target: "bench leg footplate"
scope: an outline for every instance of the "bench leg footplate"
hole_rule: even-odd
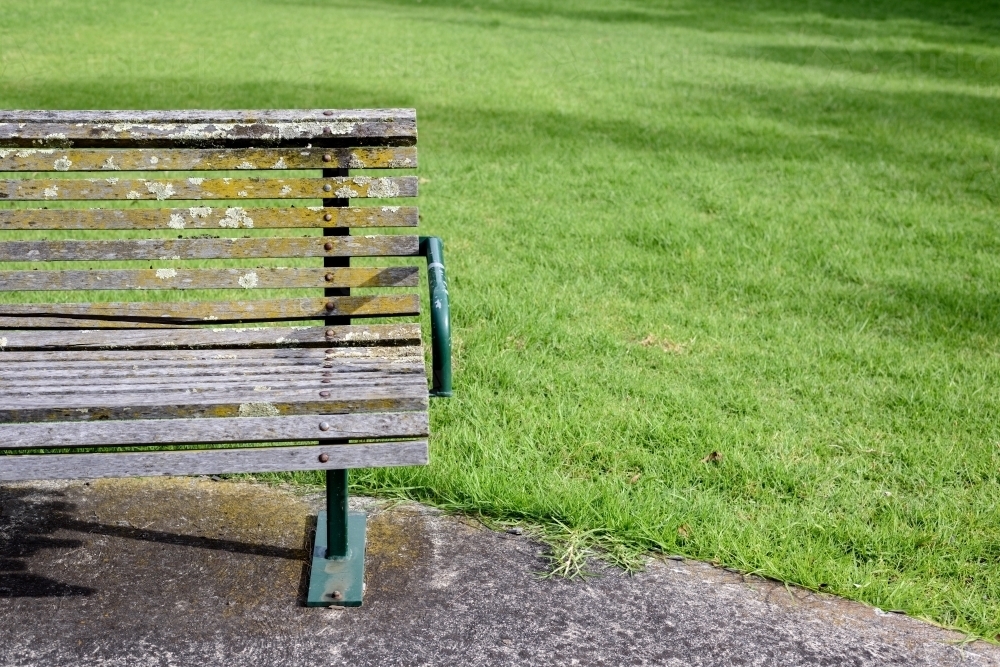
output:
[[[349,512],[347,524],[348,547],[346,556],[341,558],[327,558],[327,549],[326,512],[320,512],[317,521],[317,529],[312,558],[308,596],[306,602],[307,607],[345,606],[350,607],[361,606],[364,592],[364,568],[366,537],[366,515],[361,512]]]

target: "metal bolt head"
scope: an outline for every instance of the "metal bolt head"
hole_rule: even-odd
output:
[[[323,218],[326,222],[332,221],[333,217],[334,216],[330,213],[326,213]]]
[[[337,333],[335,329],[331,329],[326,331],[326,334],[325,334],[327,338],[332,338],[336,337]]]
[[[332,273],[329,273],[325,274],[324,278],[326,282],[332,282],[334,279],[334,274]],[[327,333],[328,337],[329,336],[333,333],[329,330]]]
[[[324,110],[323,113],[324,116],[329,116],[333,115],[333,111],[331,110]]]
[[[326,192],[330,192],[332,189],[332,185],[328,184],[326,184],[323,186],[323,190]]]
[[[322,156],[322,160],[325,162],[331,162],[332,160],[332,155],[328,153]]]
[[[333,242],[329,241],[324,244],[324,249],[327,251],[331,251],[335,248]]]
[[[318,458],[319,462],[323,463],[327,463],[329,460],[329,455],[325,453],[321,453]]]
[[[319,429],[322,431],[327,431],[331,428],[329,423],[325,421],[319,423]]]
[[[342,598],[342,593],[339,591],[334,591],[329,594],[330,598],[335,599],[333,600],[338,600]]]
[[[331,302],[327,302],[325,306],[326,310],[331,311],[335,310],[336,309],[336,305],[334,302],[330,301]]]
[[[331,395],[329,391],[320,391],[318,395],[322,398],[327,398]]]

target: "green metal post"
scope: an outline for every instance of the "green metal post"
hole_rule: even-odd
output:
[[[345,606],[361,606],[364,594],[364,567],[366,544],[366,518],[363,512],[348,513],[348,471],[344,469],[326,470],[326,511],[319,513],[313,549],[309,586],[306,602],[308,607]],[[350,267],[350,258],[325,257],[324,267]],[[326,326],[351,325],[350,317],[325,317]],[[326,288],[326,297],[350,296],[350,288]],[[349,205],[349,199],[323,199],[324,207],[345,207]],[[348,228],[324,228],[324,236],[346,236],[351,232]],[[348,169],[324,169],[323,177],[349,176]],[[348,440],[326,440],[332,446],[345,446]]]
[[[430,395],[438,397],[452,397],[452,386],[450,316],[450,309],[446,275],[444,262],[443,241],[438,237],[419,237],[419,253],[426,258],[428,265],[428,284],[430,295],[430,305],[432,345],[432,364],[433,380]]]
[[[346,558],[348,551],[348,471],[344,469],[326,470],[327,540],[327,546],[326,559]]]

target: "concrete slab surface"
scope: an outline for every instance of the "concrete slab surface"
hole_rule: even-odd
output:
[[[685,561],[651,561],[648,570],[633,577],[595,565],[601,575],[582,582],[544,579],[544,546],[527,537],[489,531],[472,521],[413,504],[393,506],[361,498],[352,502],[370,513],[366,602],[358,609],[310,609],[303,607],[310,530],[323,497],[264,485],[189,478],[0,485],[0,665],[82,666],[268,665],[837,665],[1000,665],[1000,648],[983,642],[963,643],[963,636],[902,616]]]

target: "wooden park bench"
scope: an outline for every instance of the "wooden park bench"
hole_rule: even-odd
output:
[[[0,302],[0,481],[309,470],[326,470],[327,511],[318,517],[308,606],[361,604],[366,518],[347,511],[348,468],[424,464],[428,459],[428,390],[419,322],[418,267],[377,258],[426,256],[429,266],[434,374],[432,395],[451,395],[447,294],[440,239],[415,236],[417,208],[397,205],[351,206],[351,199],[413,197],[418,193],[415,176],[362,177],[351,170],[416,168],[416,118],[413,109],[347,111],[0,111]],[[407,233],[374,233],[398,227]]]

